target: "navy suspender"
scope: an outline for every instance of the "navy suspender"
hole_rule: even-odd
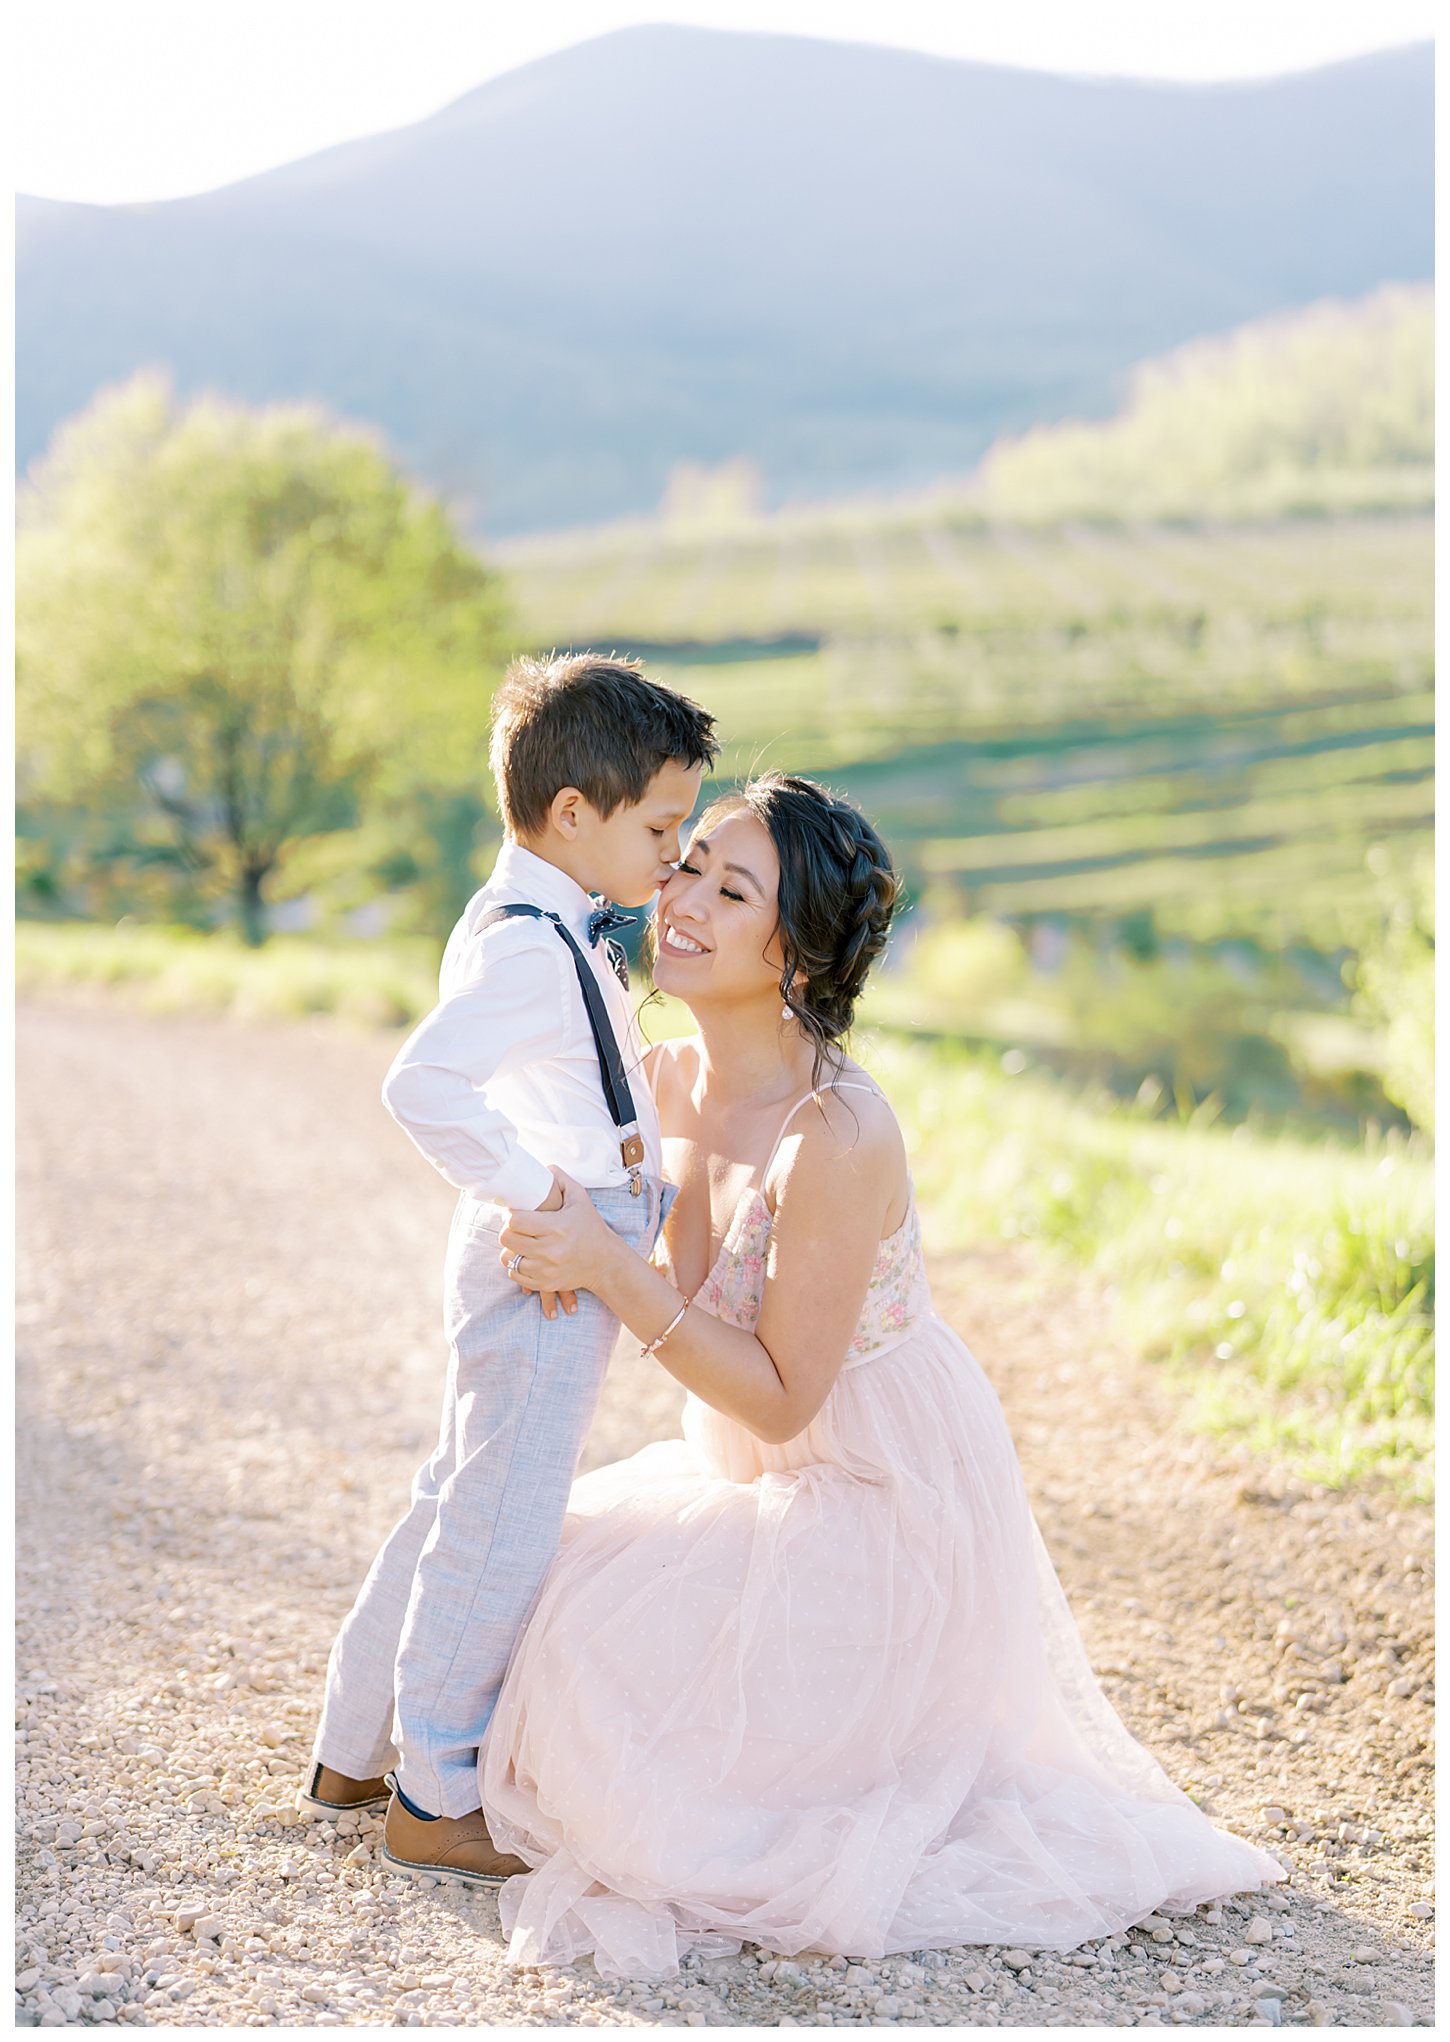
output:
[[[623,1061],[599,983],[578,943],[556,915],[525,903],[503,904],[482,916],[476,926],[481,929],[498,920],[525,917],[550,921],[571,952],[594,1039],[604,1095],[620,1137],[620,1159],[628,1171],[631,1195],[639,1196],[644,1188],[641,1172],[645,1150]]]

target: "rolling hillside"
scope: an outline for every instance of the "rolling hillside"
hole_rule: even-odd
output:
[[[1133,362],[1278,309],[1430,275],[1432,51],[1426,44],[1271,82],[1203,88],[1058,78],[861,46],[676,28],[639,28],[580,45],[473,91],[431,119],[191,200],[110,209],[21,201],[18,230],[17,456],[24,465],[97,387],[147,365],[168,365],[182,391],[215,386],[247,401],[307,397],[381,428],[408,464],[459,502],[475,531],[499,535],[640,512],[657,502],[675,463],[751,456],[773,501],[916,483],[969,468],[993,440],[1042,420],[1110,411]]]
[[[1350,1125],[1392,1113],[1380,1085],[1383,1048],[1352,1016],[1353,961],[1428,854],[1433,823],[1432,519],[1424,513],[1243,522],[1070,523],[1041,529],[987,520],[940,495],[689,531],[662,521],[520,543],[505,550],[523,629],[536,643],[645,652],[654,670],[714,710],[725,738],[724,777],[772,767],[818,774],[859,801],[891,842],[915,901],[871,1002],[871,1019],[988,1043],[1132,1095],[1147,1080],[1186,1098],[1212,1093],[1230,1113],[1294,1111]]]

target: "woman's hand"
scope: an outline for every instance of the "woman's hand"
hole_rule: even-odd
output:
[[[619,1247],[619,1238],[600,1215],[586,1191],[556,1167],[554,1177],[563,1195],[563,1205],[555,1210],[512,1209],[500,1234],[500,1261],[514,1281],[525,1290],[541,1293],[545,1316],[555,1318],[554,1293],[559,1294],[567,1314],[577,1309],[576,1289],[595,1290],[610,1251]]]

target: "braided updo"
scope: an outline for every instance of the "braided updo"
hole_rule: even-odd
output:
[[[772,772],[753,779],[737,793],[712,806],[708,820],[743,809],[752,814],[769,833],[779,864],[777,936],[784,959],[780,990],[786,1007],[815,1045],[814,1084],[825,1064],[841,1061],[840,1041],[848,1032],[869,970],[884,949],[901,886],[887,849],[872,825],[852,803],[809,779]]]

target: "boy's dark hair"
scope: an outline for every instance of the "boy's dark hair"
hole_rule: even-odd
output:
[[[494,698],[490,759],[501,814],[510,834],[535,833],[546,823],[550,805],[561,787],[577,787],[602,816],[642,800],[655,773],[672,761],[708,767],[719,753],[712,715],[688,698],[646,677],[638,661],[582,653],[544,658],[526,655],[511,663]]]

